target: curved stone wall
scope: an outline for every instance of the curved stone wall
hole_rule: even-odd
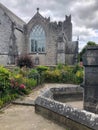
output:
[[[67,87],[54,88],[46,89],[42,92],[40,96],[39,95],[35,101],[35,111],[41,114],[50,119],[52,118],[57,121],[66,125],[69,127],[71,127],[72,130],[74,129],[77,130],[98,130],[98,115],[87,111],[78,109],[79,108],[73,108],[72,106],[65,104],[67,103],[62,103],[57,101],[53,99],[54,94],[61,93],[65,94],[78,93],[76,94],[81,93],[83,93],[83,89],[81,87],[78,86],[74,87],[69,87],[65,88]]]

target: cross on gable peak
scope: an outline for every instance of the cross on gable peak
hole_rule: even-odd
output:
[[[39,8],[37,8],[37,12],[39,12]]]

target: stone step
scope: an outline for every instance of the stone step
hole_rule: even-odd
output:
[[[20,99],[16,100],[12,102],[13,104],[22,105],[31,106],[35,106],[35,101],[33,100],[18,100]]]

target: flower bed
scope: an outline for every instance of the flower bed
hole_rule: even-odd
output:
[[[2,66],[0,66],[0,107],[2,107],[7,103],[8,103],[17,98],[21,95],[29,94],[31,90],[39,84],[40,84],[40,77],[38,72],[36,71],[38,70],[32,69],[24,68],[26,67],[19,69],[21,68],[16,67],[15,69],[11,70],[9,70],[5,68]]]
[[[2,66],[0,66],[0,107],[1,107],[6,103],[22,95],[28,94],[31,90],[39,84],[44,84],[42,83],[47,82],[52,83],[50,82],[59,83],[67,83],[80,84],[83,80],[83,68],[79,66],[78,65],[73,67],[74,66],[68,66],[60,64],[53,68],[44,66],[38,66],[35,68],[29,68],[23,67],[21,68],[17,67],[10,70],[7,69]]]

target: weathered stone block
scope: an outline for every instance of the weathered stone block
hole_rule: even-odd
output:
[[[98,113],[98,107],[97,109],[98,103],[98,46],[93,46],[95,47],[88,47],[85,54],[84,53],[83,60],[83,64],[85,68],[85,72],[84,83],[84,109],[95,113]]]
[[[63,94],[83,92],[83,91],[80,87],[76,86],[77,87],[73,87],[65,88],[67,87],[53,88],[47,89],[42,92],[40,96],[39,95],[35,101],[35,111],[50,119],[57,121],[65,125],[69,126],[71,130],[75,129],[76,130],[98,130],[98,115],[88,112],[87,111],[78,109],[70,106],[64,103],[59,102],[54,100],[53,97],[53,95],[58,94],[60,91],[60,94]]]
[[[94,46],[92,47],[88,47],[86,52],[83,57],[83,65],[86,66],[98,66],[98,46]]]

